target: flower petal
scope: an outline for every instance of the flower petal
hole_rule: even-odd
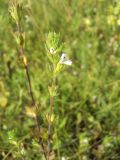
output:
[[[64,61],[63,64],[70,65],[72,65],[72,61],[70,60],[66,60],[68,61]]]
[[[68,65],[72,65],[72,61],[68,59],[67,55],[64,53],[62,53],[59,63],[62,64]]]

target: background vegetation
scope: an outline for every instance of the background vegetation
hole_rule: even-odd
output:
[[[24,7],[23,20],[23,27],[26,34],[26,42],[25,49],[29,62],[29,66],[35,97],[39,106],[40,114],[43,118],[42,127],[42,134],[45,140],[47,132],[47,123],[45,123],[46,116],[49,106],[49,99],[48,86],[50,82],[50,76],[47,69],[49,62],[46,53],[45,46],[46,36],[49,31],[55,31],[56,33],[60,33],[62,42],[64,42],[64,50],[69,56],[73,63],[72,67],[67,67],[63,73],[61,73],[58,79],[59,89],[59,93],[55,100],[54,110],[55,116],[55,132],[53,146],[56,156],[55,160],[120,160],[120,80],[120,31],[120,0],[61,0],[23,0]],[[38,144],[36,138],[36,131],[33,118],[34,114],[29,96],[24,68],[19,58],[17,46],[12,33],[17,30],[9,15],[8,8],[8,0],[0,0],[0,159],[17,160],[21,159],[30,160],[37,160],[42,158],[38,152]]]

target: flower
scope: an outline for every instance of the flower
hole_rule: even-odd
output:
[[[57,51],[53,48],[50,48],[49,50],[50,54],[55,54],[56,52]]]
[[[67,55],[64,53],[62,53],[59,63],[61,64],[72,65],[72,61],[68,59]]]

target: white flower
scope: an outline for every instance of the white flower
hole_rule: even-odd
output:
[[[55,54],[56,52],[54,48],[50,48],[49,51],[51,54]]]
[[[64,53],[62,53],[59,63],[61,64],[72,65],[72,61],[68,59],[67,55]]]

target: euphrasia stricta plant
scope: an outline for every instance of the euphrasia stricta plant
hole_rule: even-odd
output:
[[[66,64],[67,65],[69,66],[72,65],[72,61],[68,59],[66,53],[62,53],[63,45],[64,44],[60,43],[60,34],[56,34],[55,32],[50,32],[48,35],[46,42],[47,55],[49,59],[51,66],[51,67],[50,71],[52,76],[51,81],[51,85],[49,86],[48,87],[50,98],[50,105],[48,117],[48,160],[50,159],[52,151],[52,142],[53,134],[52,130],[53,126],[54,108],[54,99],[58,93],[57,85],[56,80],[60,73],[62,73],[63,70]]]
[[[46,160],[47,160],[47,152],[43,143],[42,137],[41,134],[41,128],[39,119],[37,114],[38,108],[36,101],[34,97],[32,86],[29,70],[29,67],[27,58],[25,52],[25,32],[23,30],[21,21],[22,19],[22,4],[17,0],[11,0],[10,3],[9,10],[10,14],[13,19],[15,24],[16,24],[17,32],[15,33],[14,34],[15,39],[17,43],[20,55],[21,60],[22,58],[22,63],[23,63],[26,74],[27,81],[28,85],[29,95],[30,96],[32,105],[35,109],[35,121],[36,127],[38,131],[38,140],[40,147],[40,151],[42,147],[42,150],[43,154]]]
[[[34,97],[31,79],[30,77],[28,61],[27,57],[25,53],[25,33],[21,23],[22,19],[22,5],[19,1],[15,0],[11,0],[9,10],[10,14],[16,25],[17,30],[14,34],[15,39],[17,43],[20,55],[20,57],[24,66],[25,71],[28,85],[29,95],[31,99],[32,105],[35,109],[35,124],[38,131],[38,136],[37,138],[39,143],[40,149],[40,155],[41,153],[43,154],[45,159],[48,160],[55,159],[55,155],[53,151],[52,145],[53,133],[53,127],[54,107],[54,100],[58,92],[56,80],[59,75],[60,74],[61,74],[65,66],[69,65],[68,66],[72,65],[72,61],[68,59],[67,54],[63,52],[62,53],[63,48],[63,44],[60,41],[60,34],[56,34],[55,32],[50,32],[47,37],[46,44],[46,49],[48,58],[50,62],[50,72],[52,76],[51,77],[51,83],[48,87],[50,98],[50,104],[48,116],[48,133],[47,146],[46,148],[46,144],[44,144],[41,132],[41,126],[37,112],[38,111],[38,107],[36,101]],[[52,154],[54,154],[54,158],[52,158]],[[41,151],[42,148],[42,153]]]

